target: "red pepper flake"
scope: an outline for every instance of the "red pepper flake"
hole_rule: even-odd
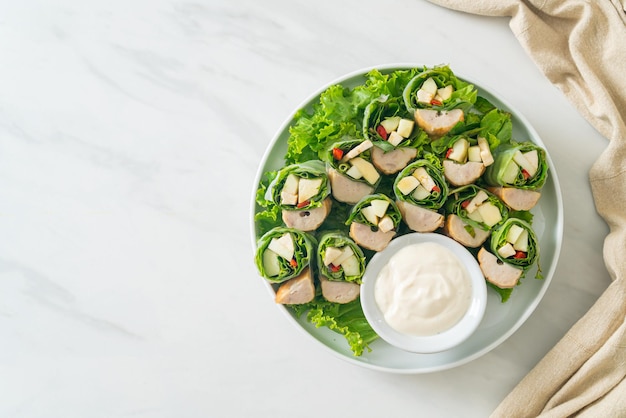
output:
[[[290,262],[290,266],[294,268],[295,268],[299,265],[298,264],[295,258],[293,258]]]
[[[310,200],[308,199],[302,202],[298,203],[296,207],[298,208],[302,208],[310,204]]]
[[[527,254],[525,252],[521,251],[517,251],[515,255],[514,256],[515,259],[522,259],[527,257]]]
[[[450,158],[448,157],[452,154],[453,150],[454,149],[450,148],[446,151],[445,158]]]
[[[341,266],[335,266],[335,265],[331,263],[329,266],[329,269],[334,273],[339,272],[341,270]]]
[[[338,148],[333,148],[332,153],[334,159],[337,160],[341,160],[343,157],[344,153],[345,152]]]
[[[468,207],[470,203],[470,199],[468,199],[466,200],[461,203],[461,207],[465,209],[466,207],[467,209],[467,205]]]
[[[430,103],[432,104],[430,105],[441,106],[443,103],[441,101],[434,99],[432,99]]]
[[[382,140],[387,140],[388,134],[384,127],[381,125],[380,125],[376,128],[376,132],[384,139]]]
[[[524,178],[525,179],[527,179],[531,177],[528,171],[524,169],[521,170],[523,171],[521,171]]]
[[[432,189],[431,191],[437,192],[441,192],[441,190],[439,186],[435,185]]]

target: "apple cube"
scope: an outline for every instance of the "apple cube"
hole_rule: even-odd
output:
[[[333,263],[333,264],[337,266],[343,264],[345,260],[349,258],[350,256],[354,256],[354,252],[352,250],[350,246],[345,246],[341,248],[342,254],[335,259]]]
[[[430,191],[427,191],[420,183],[414,190],[412,194],[413,199],[417,200],[415,201],[420,201],[425,199],[430,195]]]
[[[353,254],[341,263],[341,267],[343,268],[344,274],[346,276],[356,276],[360,274],[360,268],[359,263],[357,257]]]
[[[420,88],[417,92],[417,100],[419,103],[430,104],[434,96],[434,94],[426,91]]]
[[[420,183],[418,179],[413,176],[407,176],[399,180],[399,181],[397,185],[398,190],[404,195],[407,195],[413,191]]]
[[[421,90],[423,90],[429,93],[434,96],[437,93],[438,87],[436,83],[432,77],[429,77],[429,78],[425,80],[421,87]]]
[[[390,231],[394,229],[394,224],[392,219],[389,215],[385,215],[380,221],[378,224],[379,229],[383,232],[385,233]]]
[[[510,243],[507,243],[501,247],[497,250],[499,254],[500,255],[504,258],[507,258],[515,255],[516,251]]]
[[[419,167],[412,172],[412,176],[416,178],[426,190],[430,192],[437,185],[432,178],[425,169],[424,167]]]
[[[301,203],[306,201],[310,199],[314,196],[318,194],[322,183],[322,179],[320,178],[311,179],[305,178],[301,178],[299,182],[298,198],[298,202]]]
[[[392,131],[389,135],[387,139],[387,143],[388,142],[394,146],[398,146],[401,142],[405,140],[405,138],[396,131]]]
[[[490,227],[494,226],[502,220],[502,217],[499,209],[495,205],[490,202],[486,202],[477,207],[477,209],[483,219],[483,222]]]
[[[266,274],[270,277],[277,276],[280,272],[280,265],[278,257],[280,256],[270,249],[266,249],[263,253],[263,266]]]
[[[282,192],[289,193],[287,194],[297,195],[299,186],[299,177],[293,174],[289,174],[286,179],[282,189]]]
[[[523,231],[513,245],[514,248],[519,251],[528,252],[528,231],[524,229]]]
[[[325,265],[329,265],[333,263],[342,253],[342,250],[336,247],[327,247],[325,250],[324,257],[323,261]]]
[[[477,208],[480,205],[488,199],[488,195],[482,190],[480,190],[471,200],[466,208],[467,212],[470,213],[474,212]]]
[[[449,85],[444,87],[437,90],[437,95],[440,97],[441,101],[449,100],[454,90],[453,85]]]
[[[524,230],[523,228],[517,225],[512,225],[507,233],[506,240],[511,243],[514,244],[517,240]]]
[[[366,219],[372,224],[374,225],[378,225],[379,218],[377,217],[375,213],[375,209],[370,205],[361,209],[361,212],[365,218]]]
[[[361,143],[346,153],[342,160],[344,162],[356,157],[373,146],[373,144],[370,140],[366,140]]]
[[[468,149],[468,160],[474,162],[482,162],[481,151],[479,146],[475,145],[476,146],[470,146]]]
[[[534,150],[523,153],[522,154],[531,166],[537,169],[539,163],[538,154],[537,150]]]
[[[382,125],[386,132],[390,133],[391,132],[396,131],[400,122],[401,117],[399,116],[392,116],[394,117],[389,117],[384,119],[380,124],[381,125]]]
[[[294,252],[294,243],[292,237],[290,233],[285,233],[279,238],[272,238],[268,247],[271,250],[280,256],[287,260],[292,260]]]
[[[350,162],[353,166],[357,166],[358,169],[361,173],[367,182],[371,184],[375,184],[381,176],[379,174],[371,163],[359,157],[357,157],[350,160]]]
[[[404,138],[408,138],[411,134],[412,133],[415,122],[411,120],[407,119],[401,119],[397,128],[397,132]]]
[[[361,179],[363,176],[359,170],[357,166],[351,166],[346,172],[347,175],[355,179]]]
[[[467,217],[468,215],[468,218],[475,221],[475,222],[484,223],[484,221],[479,211],[476,210],[472,212],[468,212]]]
[[[282,192],[281,190],[281,204],[288,205],[296,205],[298,202],[298,196],[295,194],[288,193],[283,190]]]
[[[481,159],[484,165],[488,166],[494,163],[494,159],[490,149],[488,141],[483,137],[478,137],[478,145],[480,149],[480,153]]]
[[[449,159],[462,163],[466,162],[469,145],[469,143],[466,138],[461,138],[455,142],[452,147],[452,151],[448,156]]]
[[[379,217],[383,217],[385,214],[390,203],[386,200],[381,199],[371,200],[370,204],[373,208],[375,214]]]
[[[519,173],[519,166],[514,162],[516,161],[510,161],[506,168],[505,169],[502,175],[502,181],[506,184],[513,184],[517,178]]]
[[[536,174],[537,170],[537,167],[532,165],[520,151],[518,151],[513,155],[513,160],[532,177]]]

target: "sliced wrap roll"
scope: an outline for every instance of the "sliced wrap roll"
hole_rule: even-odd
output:
[[[326,167],[331,185],[331,191],[336,200],[351,204],[355,203],[365,196],[374,192],[381,180],[381,176],[372,163],[371,159],[372,141],[368,140],[350,139],[333,143],[325,152]]]
[[[469,110],[475,102],[478,94],[477,89],[471,84],[457,78],[448,66],[438,66],[425,70],[417,75],[408,82],[403,92],[403,98],[406,109],[413,114],[416,109],[432,108],[440,110],[445,110],[460,109],[465,112]],[[420,90],[427,92],[431,89],[425,83],[430,84],[429,79],[432,79],[436,85],[432,100],[428,103],[424,102],[424,97]],[[451,86],[451,90],[449,97],[438,89],[450,89],[448,86]]]
[[[359,245],[364,248],[375,251],[380,251],[385,248],[395,235],[400,224],[402,217],[398,208],[394,201],[384,194],[373,194],[364,197],[354,205],[346,222],[350,227],[350,237]]]
[[[455,214],[469,226],[486,231],[490,231],[505,222],[508,218],[508,208],[498,197],[487,190],[473,184],[454,189],[450,191],[449,198],[445,205],[445,209],[448,214]]]
[[[257,243],[257,248],[255,256],[255,263],[259,272],[264,278],[273,283],[281,283],[297,276],[306,268],[311,266],[315,257],[314,253],[316,246],[316,241],[314,237],[307,233],[296,229],[283,227],[275,227],[260,237]]]
[[[541,188],[545,183],[548,173],[548,164],[545,150],[531,142],[526,142],[516,143],[512,142],[502,144],[495,149],[494,154],[494,163],[487,168],[483,176],[484,181],[490,186],[499,186],[510,187],[528,190],[536,190]]]
[[[362,249],[350,238],[340,231],[331,231],[326,233],[320,238],[317,250],[317,263],[320,274],[332,281],[341,281],[354,282],[360,284],[365,270],[366,260]]]
[[[322,206],[322,202],[331,194],[330,184],[326,172],[326,167],[324,162],[319,160],[311,160],[301,163],[293,164],[286,166],[279,170],[276,176],[267,189],[267,198],[277,204],[283,210],[308,210]],[[311,196],[300,196],[298,195],[308,188],[299,182],[304,179],[308,184],[316,189],[316,193]],[[287,195],[293,195],[297,199],[293,203],[286,199]]]
[[[417,160],[410,164],[398,174],[394,182],[393,188],[396,199],[400,201],[405,202],[428,209],[437,210],[441,208],[448,198],[449,188],[442,174],[443,170],[439,161],[433,154],[427,154],[423,159]],[[418,175],[425,172],[429,176],[425,178]],[[432,183],[428,179],[432,179]]]
[[[330,197],[330,182],[327,175],[325,163],[319,160],[311,160],[301,163],[288,165],[279,170],[276,176],[269,186],[266,193],[266,199],[273,201],[282,210],[282,219],[287,227],[299,229],[303,231],[314,231],[324,222],[330,211],[332,204]]]
[[[539,259],[539,246],[537,238],[530,224],[523,220],[516,218],[510,218],[492,232],[490,244],[491,251],[500,260],[505,263],[523,270],[527,270]]]

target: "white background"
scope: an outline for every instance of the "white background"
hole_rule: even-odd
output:
[[[0,416],[5,417],[378,417],[382,416],[485,417],[593,303],[610,282],[602,261],[602,243],[608,229],[594,210],[587,170],[607,144],[540,73],[509,30],[507,19],[472,16],[440,8],[422,0],[397,0],[381,2],[203,0],[11,1],[0,1]],[[561,258],[552,284],[534,314],[512,337],[488,354],[464,366],[433,374],[399,375],[372,371],[338,359],[293,327],[274,304],[255,269],[249,228],[251,196],[256,169],[276,130],[305,98],[332,80],[361,68],[398,62],[449,64],[455,72],[485,83],[519,109],[538,131],[554,161],[564,197],[565,227]]]

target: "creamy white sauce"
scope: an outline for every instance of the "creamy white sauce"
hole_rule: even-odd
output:
[[[437,243],[419,243],[405,247],[392,256],[388,262],[381,270],[376,281],[375,290],[375,300],[384,315],[385,321],[398,332],[414,336],[428,336],[443,332],[454,326],[464,315],[470,306],[472,290],[469,274],[459,258],[451,250]]]

